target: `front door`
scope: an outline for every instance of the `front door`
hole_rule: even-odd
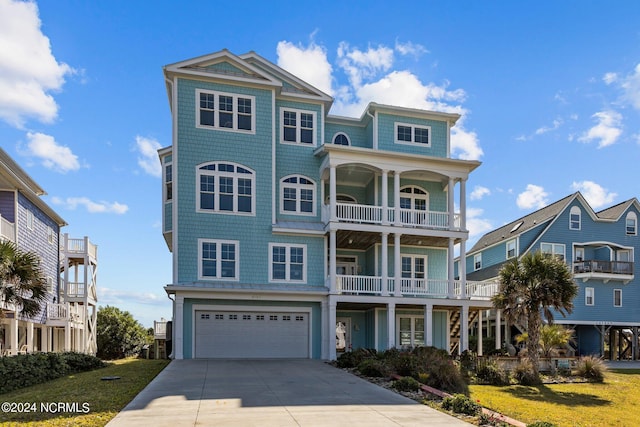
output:
[[[337,317],[336,320],[336,353],[343,353],[351,350],[351,336],[350,332],[351,326],[351,319],[344,317]]]
[[[398,343],[400,347],[406,347],[411,348],[425,345],[424,324],[424,316],[399,316],[398,319]]]

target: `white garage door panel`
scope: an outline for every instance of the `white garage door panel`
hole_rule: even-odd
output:
[[[195,358],[309,358],[309,313],[305,313],[246,311],[220,311],[196,310]]]

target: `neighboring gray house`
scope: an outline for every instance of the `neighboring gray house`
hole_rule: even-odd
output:
[[[0,239],[14,242],[20,250],[37,254],[40,259],[40,268],[47,280],[47,299],[40,313],[32,318],[26,318],[19,313],[19,309],[0,299],[0,344],[0,354],[5,355],[36,351],[77,351],[91,353],[96,353],[96,311],[97,297],[96,290],[97,248],[87,239],[71,239],[66,234],[60,235],[60,229],[67,223],[40,198],[46,192],[0,147]]]

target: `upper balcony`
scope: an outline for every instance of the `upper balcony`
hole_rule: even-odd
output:
[[[592,260],[584,260],[580,261],[574,261],[573,266],[574,278],[581,279],[585,282],[589,280],[601,280],[605,283],[612,281],[621,281],[625,284],[634,279],[634,262],[624,261]]]
[[[60,239],[60,249],[62,253],[71,258],[78,256],[88,255],[93,258],[97,258],[97,245],[90,242],[88,236],[81,239],[73,238],[69,238],[67,234],[63,234]]]
[[[388,225],[429,229],[452,230],[460,231],[460,213],[454,213],[452,225],[448,212],[431,211],[416,209],[407,209],[403,208],[395,209],[391,207],[376,206],[353,203],[336,202],[336,215],[334,219],[339,222],[348,223],[383,225]],[[330,205],[323,205],[322,218],[323,222],[327,223],[332,220]]]
[[[16,242],[15,224],[11,222],[4,218],[0,214],[0,239],[9,240],[7,241]]]

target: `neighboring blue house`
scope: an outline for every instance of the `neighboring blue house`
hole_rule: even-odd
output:
[[[89,242],[89,238],[75,239],[60,234],[60,228],[68,224],[40,198],[47,193],[0,147],[0,240],[14,242],[21,251],[35,253],[39,257],[41,270],[47,281],[47,298],[40,313],[32,318],[23,317],[19,308],[0,298],[0,356],[37,351],[75,351],[96,354],[96,310],[97,298],[96,289],[97,247]]]
[[[579,291],[574,303],[574,312],[566,317],[556,314],[554,322],[574,329],[576,333],[575,351],[579,355],[595,354],[610,359],[638,359],[638,328],[640,324],[640,286],[636,278],[635,253],[640,246],[638,235],[638,219],[640,215],[640,204],[635,198],[595,213],[581,194],[577,192],[543,208],[484,235],[466,255],[467,278],[477,280],[495,279],[501,267],[509,260],[531,252],[541,251],[564,259],[572,269]],[[516,329],[507,329],[506,334],[507,339],[520,332]]]
[[[489,298],[497,288],[494,283],[467,283],[463,270],[460,280],[454,280],[454,244],[464,253],[468,233],[465,220],[467,178],[480,162],[451,159],[450,130],[460,115],[369,103],[359,119],[329,115],[332,98],[253,52],[238,56],[226,50],[163,67],[173,124],[172,146],[158,150],[163,169],[163,234],[173,257],[173,280],[164,288],[173,301],[172,338],[173,357],[179,359],[219,357],[261,358],[288,357],[335,359],[338,353],[361,347],[381,349],[427,345],[459,351],[468,347],[468,324],[491,305]]]

